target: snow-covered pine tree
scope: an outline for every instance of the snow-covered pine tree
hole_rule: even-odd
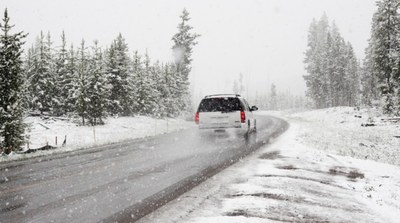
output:
[[[82,125],[86,125],[86,120],[88,116],[88,104],[90,101],[88,94],[88,58],[87,51],[85,45],[85,41],[83,40],[82,39],[81,46],[79,49],[79,57],[77,63],[78,83],[78,87],[76,92],[77,100],[76,106],[76,110],[79,116],[81,117],[82,121]]]
[[[34,66],[30,80],[30,84],[29,88],[32,93],[33,97],[33,105],[32,109],[36,110],[37,108],[41,113],[46,112],[50,112],[52,108],[52,100],[54,81],[54,76],[52,73],[51,65],[52,63],[51,59],[52,59],[50,50],[49,45],[46,41],[42,31],[40,35],[37,39],[35,46],[35,51]]]
[[[346,46],[343,38],[342,38],[336,25],[333,23],[331,27],[330,31],[328,31],[328,36],[331,36],[332,40],[330,46],[327,60],[329,61],[328,66],[328,72],[329,80],[326,86],[330,88],[330,94],[328,97],[329,105],[328,107],[336,106],[340,106],[347,105],[344,101],[345,99],[346,91],[350,89],[345,89],[345,70],[347,65],[346,54]]]
[[[166,92],[167,94],[164,100],[165,100],[165,108],[166,116],[169,117],[175,117],[179,115],[180,113],[180,108],[178,103],[176,103],[176,98],[180,95],[179,92],[178,83],[175,76],[176,72],[176,68],[174,64],[167,63],[164,67],[163,72],[164,82],[166,86]]]
[[[24,136],[25,126],[23,122],[23,113],[21,89],[24,83],[22,68],[22,60],[21,56],[23,52],[21,48],[24,43],[23,40],[27,35],[22,32],[12,34],[11,30],[13,26],[9,24],[10,17],[8,15],[7,9],[5,9],[4,16],[0,25],[1,30],[0,37],[0,150],[7,154],[20,149],[24,141]]]
[[[347,41],[346,48],[346,54],[345,56],[347,64],[346,65],[345,70],[344,91],[345,89],[344,96],[344,104],[342,105],[351,106],[355,106],[360,105],[359,94],[360,96],[360,79],[359,74],[360,66],[356,58],[352,47],[350,43],[348,42]]]
[[[399,0],[382,0],[377,3],[378,8],[373,17],[371,36],[371,62],[374,70],[373,74],[377,75],[380,93],[383,97],[383,111],[386,113],[393,113],[396,105],[395,97],[398,80],[400,77],[400,71],[399,67],[400,61],[400,54],[398,53],[400,50],[400,40],[399,36],[400,28],[400,17],[398,13],[400,2]]]
[[[152,94],[150,98],[148,99],[152,102],[153,106],[153,111],[151,115],[155,117],[164,117],[163,113],[164,113],[165,109],[164,107],[165,105],[164,96],[162,96],[162,92],[165,92],[166,87],[164,81],[162,77],[163,73],[162,72],[162,68],[159,62],[160,61],[157,61],[151,65],[151,78],[150,78],[154,87],[152,90]]]
[[[60,96],[60,92],[59,77],[56,72],[56,65],[55,54],[54,50],[52,46],[53,42],[52,43],[50,32],[48,32],[46,38],[46,48],[50,57],[49,60],[49,69],[47,75],[50,81],[47,87],[51,99],[50,106],[50,110],[52,115],[54,115],[59,116],[60,114],[61,104],[59,100]]]
[[[318,22],[314,19],[310,26],[308,41],[308,48],[306,52],[306,57],[304,61],[306,65],[306,70],[308,74],[304,76],[307,88],[307,96],[313,100],[316,108],[322,108],[336,106],[353,106],[356,104],[359,92],[359,85],[358,64],[350,44],[345,42],[341,36],[337,27],[334,23],[329,27],[327,16],[324,14]]]
[[[369,43],[367,48],[365,50],[365,57],[363,61],[363,66],[361,71],[361,75],[360,79],[361,83],[361,102],[363,105],[372,106],[379,98],[379,89],[377,88],[378,84],[378,77],[375,73],[374,74],[375,70],[373,67],[372,56],[373,42],[371,38],[368,43]]]
[[[61,45],[58,50],[55,57],[55,74],[57,86],[56,84],[56,93],[53,98],[54,104],[54,109],[53,113],[58,116],[65,115],[68,111],[67,106],[68,92],[68,88],[70,85],[71,79],[68,75],[67,63],[68,59],[68,52],[66,44],[66,39],[64,30],[61,35]]]
[[[126,116],[131,115],[133,110],[132,106],[134,102],[133,101],[132,94],[133,90],[132,79],[130,68],[130,62],[128,54],[128,47],[124,39],[120,33],[117,38],[113,41],[107,53],[107,66],[106,70],[108,78],[108,82],[111,87],[110,92],[110,96],[109,113],[113,115],[121,115]]]
[[[150,60],[147,53],[146,54],[143,63],[139,54],[135,51],[133,59],[133,66],[134,84],[136,88],[135,91],[135,95],[136,107],[135,111],[139,114],[144,115],[149,115],[153,113],[156,108],[156,87],[153,78],[153,73],[152,75]]]
[[[133,113],[136,114],[141,114],[144,101],[142,101],[142,90],[144,70],[142,60],[141,62],[141,57],[138,52],[139,51],[135,51],[133,54],[132,65],[133,86],[135,87],[133,90],[134,101],[135,103],[133,107]]]
[[[70,49],[67,55],[67,59],[66,70],[67,70],[66,75],[61,82],[61,89],[63,97],[65,97],[64,100],[63,106],[66,113],[75,113],[76,111],[77,97],[78,99],[77,94],[79,87],[78,63],[78,57],[76,52],[75,52],[73,44],[71,44]]]
[[[33,96],[29,89],[31,81],[31,77],[33,76],[34,68],[34,64],[35,54],[34,56],[35,51],[33,46],[28,49],[26,56],[25,54],[25,59],[23,63],[24,80],[23,94],[22,92],[24,110],[28,111],[29,109],[33,107],[32,102]]]
[[[181,21],[178,26],[178,32],[172,38],[174,44],[172,48],[175,60],[176,70],[176,78],[181,82],[178,86],[180,94],[177,101],[180,105],[182,111],[188,111],[191,107],[189,88],[189,75],[191,70],[192,54],[192,49],[197,43],[196,39],[201,35],[191,32],[192,28],[188,23],[190,19],[188,11],[184,9],[180,17]]]
[[[332,34],[328,29],[327,37],[325,45],[321,54],[322,67],[320,76],[321,84],[320,92],[323,96],[323,101],[320,103],[324,103],[323,107],[329,107],[336,106],[338,97],[338,92],[334,92],[338,86],[338,75],[336,71],[337,67],[337,62],[338,58],[337,51],[336,37],[335,39]]]
[[[273,110],[277,110],[278,108],[278,103],[277,105],[278,100],[278,96],[276,86],[273,82],[271,85],[270,99],[269,106],[270,104],[270,109]]]
[[[158,103],[159,95],[157,83],[158,73],[157,75],[158,70],[155,70],[155,66],[151,64],[151,60],[146,50],[146,53],[144,59],[144,74],[145,82],[146,86],[144,86],[146,90],[146,94],[144,99],[145,103],[143,108],[144,108],[143,112],[145,114],[154,116],[157,115],[158,109]]]
[[[87,105],[88,111],[88,115],[89,123],[92,125],[104,124],[103,120],[107,116],[107,112],[109,87],[107,83],[107,79],[105,75],[105,68],[103,58],[103,54],[100,49],[98,45],[98,41],[95,41],[92,50],[91,56],[89,60],[88,69],[88,79],[87,77],[88,84],[87,91],[87,95],[89,99]]]
[[[169,88],[167,84],[167,80],[166,76],[168,71],[168,64],[165,65],[163,64],[160,65],[158,61],[155,65],[155,69],[158,74],[157,75],[158,77],[156,81],[157,89],[159,95],[158,98],[158,116],[161,117],[167,117],[168,115],[168,106],[170,94],[170,92]]]
[[[313,19],[309,29],[308,40],[308,47],[305,54],[306,56],[304,62],[306,66],[306,70],[308,74],[303,76],[306,82],[307,90],[307,96],[311,98],[315,102],[315,107],[319,108],[323,108],[328,106],[329,98],[329,93],[326,88],[328,77],[327,79],[326,72],[327,66],[326,53],[329,25],[327,16],[324,13],[319,21]]]

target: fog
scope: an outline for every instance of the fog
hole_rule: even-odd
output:
[[[214,93],[232,93],[233,81],[239,78],[239,72],[244,75],[245,96],[252,97],[256,92],[260,94],[268,92],[271,83],[276,84],[278,91],[289,91],[294,94],[304,95],[305,85],[302,77],[305,73],[303,62],[307,41],[308,28],[313,18],[320,18],[325,11],[331,21],[335,21],[343,37],[352,44],[359,60],[362,59],[369,35],[372,15],[375,9],[375,1],[371,0],[255,0],[238,1],[226,0],[217,1],[213,0],[192,1],[180,0],[167,1],[159,0],[143,1],[105,0],[91,1],[71,0],[67,1],[55,0],[50,1],[40,0],[33,1],[25,0],[2,0],[0,7],[1,12],[7,7],[11,18],[11,23],[16,25],[14,31],[21,30],[29,33],[25,47],[30,47],[41,30],[50,32],[55,45],[60,43],[59,36],[64,29],[68,40],[77,46],[83,37],[89,45],[96,39],[105,47],[120,33],[125,37],[131,51],[138,50],[143,54],[147,51],[151,58],[162,62],[173,61],[172,43],[171,38],[176,31],[181,11],[184,7],[189,11],[194,32],[202,35],[194,48],[191,78],[193,95],[197,98]]]

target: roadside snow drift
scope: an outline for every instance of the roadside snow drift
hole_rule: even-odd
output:
[[[357,109],[350,107],[338,107],[334,108],[324,109],[289,115],[288,120],[297,123],[303,127],[299,139],[306,145],[335,154],[363,159],[373,160],[395,165],[400,166],[400,119],[395,118],[382,115],[379,110],[371,108]]]
[[[0,162],[5,161],[24,158],[34,156],[48,155],[53,153],[69,151],[96,146],[124,141],[139,138],[148,137],[175,131],[187,128],[194,126],[194,124],[180,119],[158,119],[142,116],[130,117],[107,118],[105,125],[95,126],[82,126],[70,121],[51,118],[29,117],[24,121],[29,125],[28,131],[29,141],[24,147],[24,151],[31,149],[33,150],[47,145],[58,148],[53,150],[35,152],[34,154],[18,154],[14,153],[10,156],[0,157]],[[65,140],[65,145],[63,145]]]

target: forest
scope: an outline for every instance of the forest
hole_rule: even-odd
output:
[[[190,19],[188,11],[184,9],[181,15],[176,34],[172,36],[171,52],[174,56],[174,61],[161,62],[157,61],[151,61],[147,53],[141,54],[136,51],[130,51],[126,42],[121,33],[117,35],[110,45],[103,49],[97,40],[88,45],[83,38],[78,47],[68,43],[65,32],[61,34],[61,46],[54,46],[50,32],[45,35],[42,31],[32,46],[24,53],[23,49],[24,39],[28,34],[22,32],[12,33],[14,25],[10,24],[10,18],[6,9],[1,24],[0,47],[0,136],[1,142],[0,147],[7,155],[10,151],[18,150],[24,141],[25,124],[22,119],[27,115],[39,115],[71,117],[79,117],[81,125],[102,125],[106,117],[113,116],[125,116],[144,115],[158,118],[167,117],[175,117],[189,111],[191,107],[188,76],[191,70],[192,49],[197,43],[198,34],[191,32],[192,27],[188,24]]]
[[[37,38],[36,43],[28,50],[23,65],[25,84],[21,90],[25,91],[23,100],[25,108],[31,111],[49,114],[53,116],[76,115],[81,117],[83,125],[88,124],[93,125],[102,124],[104,118],[110,115],[115,116],[147,115],[158,117],[175,117],[190,108],[190,101],[188,76],[190,71],[191,53],[192,46],[196,44],[195,40],[198,35],[189,33],[190,27],[187,23],[189,19],[188,11],[184,10],[181,18],[182,22],[178,26],[178,33],[172,37],[174,44],[172,51],[182,51],[173,62],[167,62],[151,61],[147,52],[142,55],[135,50],[130,57],[130,50],[121,32],[110,45],[103,49],[99,46],[98,40],[88,45],[83,39],[79,47],[69,46],[64,31],[61,35],[61,46],[53,46],[50,33],[44,36],[43,31]]]
[[[355,57],[351,43],[345,41],[335,23],[329,24],[328,18],[325,14],[318,20],[313,20],[310,26],[308,38],[308,45],[304,62],[307,73],[304,77],[307,87],[307,96],[312,99],[315,108],[324,108],[338,106],[369,106],[380,107],[385,114],[400,115],[400,21],[399,10],[400,2],[397,0],[381,0],[376,3],[377,7],[372,20],[371,34],[369,39],[368,46],[365,50],[365,57],[362,63]]]

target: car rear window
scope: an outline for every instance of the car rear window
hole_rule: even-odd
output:
[[[232,98],[226,97],[224,98],[211,98],[203,99],[200,104],[198,110],[198,112],[227,112],[243,110],[239,99],[237,98]]]

